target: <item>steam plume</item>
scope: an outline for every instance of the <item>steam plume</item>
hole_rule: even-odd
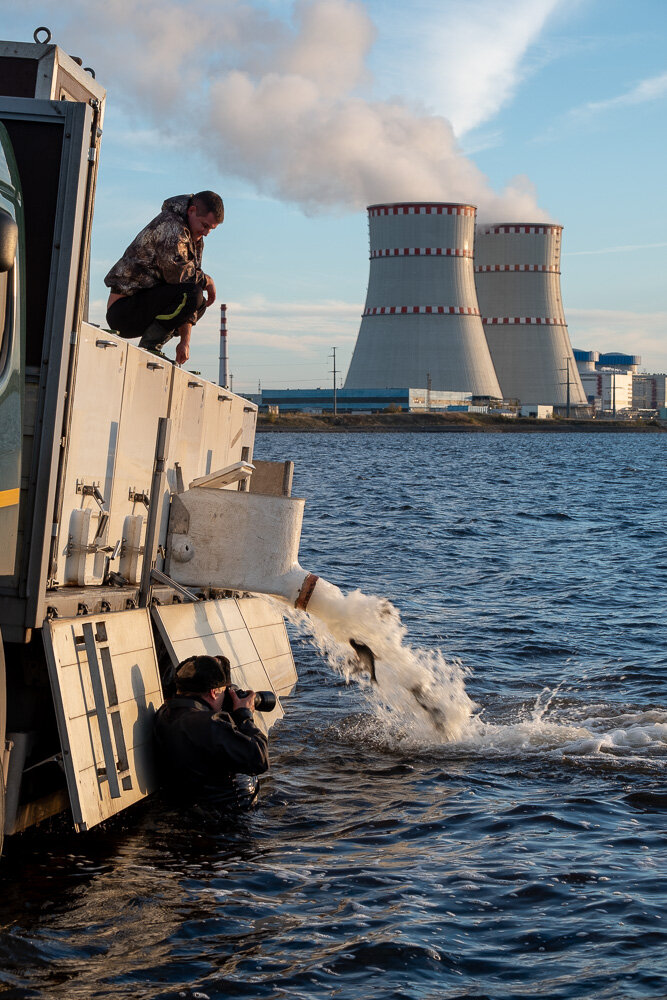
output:
[[[544,221],[549,216],[537,207],[533,189],[526,178],[515,178],[501,195],[492,190],[485,175],[460,151],[448,120],[398,100],[376,101],[363,96],[369,85],[367,59],[376,32],[360,0],[295,0],[290,24],[269,15],[260,5],[236,0],[164,0],[159,5],[143,0],[109,0],[103,5],[71,0],[63,27],[68,49],[79,48],[94,63],[99,79],[136,106],[139,102],[160,129],[177,134],[183,145],[196,144],[222,171],[248,180],[261,192],[298,205],[307,213],[358,210],[373,202],[416,200],[466,201],[478,205],[481,219]],[[104,46],[93,52],[96,39],[104,39]]]

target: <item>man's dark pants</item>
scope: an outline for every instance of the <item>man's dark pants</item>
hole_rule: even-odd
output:
[[[171,339],[175,330],[186,323],[194,324],[204,314],[206,307],[202,287],[194,283],[178,284],[161,284],[117,300],[107,311],[107,325],[125,339],[140,337],[139,347],[146,349],[159,348]]]

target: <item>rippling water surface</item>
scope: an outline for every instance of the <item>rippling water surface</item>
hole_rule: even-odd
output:
[[[300,682],[272,736],[272,767],[257,811],[219,825],[168,812],[157,800],[87,836],[33,834],[14,844],[1,865],[0,995],[11,997],[83,997],[432,998],[638,998],[667,996],[667,787],[666,473],[664,436],[516,434],[280,435],[259,436],[256,457],[296,460],[295,494],[308,497],[301,549],[301,565],[342,587],[385,596],[398,608],[407,631],[404,642],[435,669],[457,670],[476,708],[454,741],[445,742],[417,705],[386,704],[367,684],[346,684],[309,642],[302,629],[293,630]]]

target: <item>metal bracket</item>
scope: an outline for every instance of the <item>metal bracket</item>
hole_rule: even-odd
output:
[[[183,586],[177,583],[170,577],[166,574],[156,569],[151,569],[151,579],[157,582],[170,587],[180,596],[186,600],[193,603],[197,602],[201,599],[193,594]]]
[[[62,768],[63,762],[63,756],[61,751],[28,767],[23,769],[23,774],[25,774],[48,763],[54,762],[59,764]]]
[[[128,493],[128,500],[134,503],[143,503],[148,510],[150,502],[149,494],[145,491],[136,491],[131,487]]]
[[[97,483],[87,484],[77,479],[76,484],[76,492],[85,496],[91,496],[96,502],[103,513],[107,513],[106,506],[106,502],[101,492]]]

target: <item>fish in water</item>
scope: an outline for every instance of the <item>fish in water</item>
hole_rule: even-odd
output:
[[[441,708],[428,700],[428,690],[422,684],[418,684],[410,689],[410,692],[419,706],[428,714],[433,725],[438,731],[444,731],[444,714]]]
[[[370,647],[363,643],[351,638],[349,642],[356,655],[349,663],[351,672],[353,674],[367,673],[370,677],[372,683],[377,684],[375,665],[375,656]]]
[[[369,675],[373,684],[378,684],[375,666],[375,655],[369,646],[350,637],[349,642],[356,655],[349,663],[351,673],[355,675],[365,673]],[[421,684],[417,684],[408,690],[416,702],[429,716],[436,729],[440,730],[444,729],[444,716],[441,708],[430,700],[428,688]]]

